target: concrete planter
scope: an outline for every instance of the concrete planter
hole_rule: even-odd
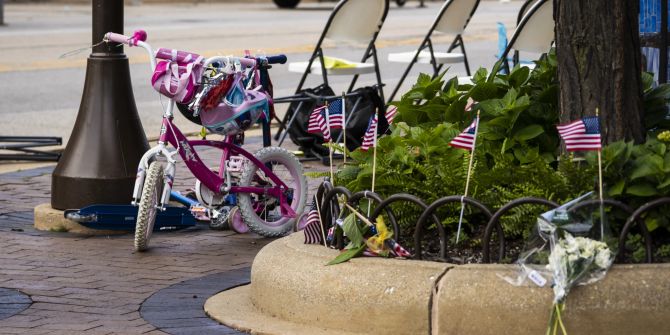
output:
[[[546,330],[553,293],[550,287],[515,287],[500,279],[498,275],[514,275],[517,269],[511,265],[475,265],[455,266],[450,264],[419,261],[370,258],[357,258],[345,264],[325,266],[339,252],[318,246],[302,244],[302,232],[270,243],[256,256],[252,269],[251,285],[223,292],[209,299],[204,307],[208,314],[226,325],[260,334],[470,334],[543,334]],[[665,319],[670,303],[670,265],[631,265],[615,266],[604,280],[591,285],[574,289],[570,294],[565,312],[565,322],[570,334],[670,334],[670,325]]]

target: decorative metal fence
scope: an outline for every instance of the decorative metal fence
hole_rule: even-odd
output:
[[[427,238],[426,234],[427,227],[434,227],[439,243],[438,260],[447,261],[447,245],[449,236],[437,214],[439,209],[450,204],[460,204],[461,202],[475,210],[486,219],[481,240],[481,263],[501,263],[508,252],[507,247],[510,237],[506,237],[500,221],[504,216],[520,206],[533,205],[549,210],[559,207],[558,203],[546,199],[531,197],[516,199],[507,203],[494,212],[484,204],[476,199],[459,195],[444,196],[428,204],[414,195],[402,193],[392,195],[385,199],[370,190],[353,193],[343,186],[334,187],[329,181],[323,181],[317,192],[317,200],[321,207],[321,217],[325,231],[332,227],[341,215],[342,208],[339,201],[346,201],[351,207],[357,207],[364,198],[374,205],[369,215],[370,221],[374,221],[379,215],[385,214],[393,231],[394,236],[404,241],[412,241],[414,245],[409,248],[416,259],[424,259],[423,241]],[[645,255],[643,262],[650,263],[654,262],[652,236],[642,218],[648,212],[670,204],[670,197],[664,197],[649,202],[634,210],[624,203],[611,199],[603,199],[603,205],[611,212],[617,211],[628,217],[617,236],[619,253],[617,259],[620,263],[626,256],[626,241],[633,230],[638,231],[643,240]],[[398,218],[390,205],[401,202],[410,204],[418,208],[422,213],[417,217],[411,237],[405,236],[398,222]],[[569,209],[569,212],[577,212],[600,207],[600,200],[595,199],[579,203]],[[333,245],[339,249],[344,248],[344,238],[341,232],[335,235]],[[518,241],[519,237],[513,237]]]

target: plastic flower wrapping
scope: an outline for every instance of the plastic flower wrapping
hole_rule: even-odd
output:
[[[543,214],[539,218],[531,236],[517,262],[520,267],[520,272],[516,278],[502,277],[512,285],[521,286],[529,280],[538,286],[543,287],[548,283],[553,287],[554,296],[549,325],[548,334],[555,334],[558,329],[567,334],[561,318],[561,312],[565,307],[565,302],[572,286],[589,284],[604,278],[614,259],[615,253],[612,248],[617,245],[611,235],[604,210],[596,201],[595,206],[578,206],[592,197],[592,192]],[[584,212],[588,213],[589,217],[583,217]]]

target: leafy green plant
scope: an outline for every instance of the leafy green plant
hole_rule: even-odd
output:
[[[463,194],[470,152],[449,146],[449,142],[473,121],[478,112],[481,118],[472,180],[469,195],[494,210],[514,199],[531,196],[545,198],[560,203],[597,188],[597,161],[594,153],[587,154],[586,159],[560,155],[559,147],[560,141],[555,127],[558,122],[558,84],[554,51],[536,62],[536,66],[532,71],[524,67],[516,67],[508,74],[498,73],[499,63],[490,72],[481,68],[473,75],[473,85],[458,85],[457,77],[445,81],[445,73],[435,78],[421,73],[416,83],[400,100],[392,102],[399,109],[390,133],[378,139],[375,191],[384,197],[399,193],[411,193],[429,203],[443,196]],[[612,197],[636,208],[654,197],[670,195],[670,130],[670,113],[667,106],[670,101],[670,85],[653,86],[649,75],[643,73],[645,120],[651,138],[641,145],[625,142],[616,142],[602,148],[602,159],[606,197]],[[345,186],[354,192],[370,189],[372,181],[373,153],[357,150],[349,153],[350,161],[336,174],[336,184]],[[515,235],[520,241],[527,236],[538,212],[538,207],[523,206],[500,219],[507,239]],[[462,239],[472,246],[481,243],[475,236],[480,236],[484,222],[482,214],[468,208],[465,215]],[[394,203],[393,210],[398,217],[404,236],[411,236],[421,210],[412,205]],[[644,218],[650,232],[660,227],[667,231],[663,241],[670,240],[670,223],[661,210],[648,212]],[[437,212],[442,224],[452,236],[458,221],[458,207],[456,203]],[[635,261],[643,258],[643,251],[638,236],[627,241],[633,248]],[[670,257],[670,248],[662,242],[656,253],[658,257]],[[619,229],[623,222],[615,222],[614,227]]]
[[[604,147],[602,152],[603,177],[606,196],[624,202],[634,209],[655,198],[663,196],[670,196],[670,151],[668,147],[670,140],[670,130],[658,135],[658,138],[649,137],[645,143],[636,145],[632,142],[619,141]],[[648,230],[652,232],[661,227],[670,233],[670,222],[662,209],[646,213],[644,219]],[[596,154],[590,154],[587,158],[590,165],[594,167],[598,164]]]
[[[653,132],[665,129],[665,130],[670,129],[670,109],[667,107],[670,102],[670,84],[662,84],[655,87],[653,85],[653,75],[643,72],[642,74],[644,94],[643,98],[644,118],[646,128]]]
[[[566,159],[559,162],[557,157],[558,137],[555,126],[558,122],[556,64],[553,52],[531,72],[525,67],[515,67],[509,75],[479,69],[473,77],[474,85],[458,85],[456,77],[444,83],[443,74],[433,79],[422,73],[413,88],[392,104],[397,105],[398,110],[391,133],[378,139],[375,191],[385,197],[398,193],[414,194],[429,204],[442,196],[463,194],[470,152],[449,146],[449,142],[471,123],[478,111],[481,117],[474,172],[471,182],[469,195],[485,203],[489,208],[496,209],[511,200],[526,196],[537,196],[561,202],[593,187],[593,174],[587,177],[586,170],[573,167],[574,163]],[[372,151],[365,152],[358,150],[350,153],[352,159],[337,174],[338,182],[354,192],[369,189],[372,182]],[[534,221],[531,208],[525,208],[502,219],[505,234],[523,235]],[[412,205],[398,205],[393,208],[400,220],[400,225],[408,230],[409,235],[421,210]],[[464,237],[478,233],[484,223],[480,213],[468,210],[465,219]],[[458,221],[458,211],[448,207],[439,213],[443,225],[454,230]],[[481,243],[474,238],[470,243]]]

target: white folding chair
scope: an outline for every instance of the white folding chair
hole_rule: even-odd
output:
[[[505,50],[498,60],[502,63],[501,71],[507,73],[511,72],[508,60],[508,56],[514,49],[515,55],[513,58],[513,66],[519,63],[519,57],[517,52],[526,52],[540,54],[545,54],[551,46],[554,40],[553,0],[537,0],[527,11],[517,26]],[[472,84],[472,77],[458,77],[459,84]],[[522,64],[527,67],[533,68],[535,64]]]
[[[513,60],[514,65],[518,64],[519,60],[518,52],[528,52],[542,54],[546,53],[554,40],[554,28],[555,24],[553,18],[553,1],[549,0],[538,0],[527,11],[519,23],[512,37],[506,50],[501,57],[501,59],[506,59],[510,52],[514,49],[515,53]],[[503,62],[504,71],[509,72],[509,63],[506,61]],[[527,64],[528,67],[533,68],[535,64]]]
[[[434,21],[419,47],[416,51],[397,53],[392,53],[388,55],[388,61],[391,62],[410,63],[409,64],[388,100],[390,101],[393,99],[411,69],[415,63],[427,64],[431,64],[433,68],[433,76],[437,75],[445,64],[464,63],[467,75],[471,75],[463,40],[462,34],[478,6],[480,0],[446,0]],[[431,38],[434,32],[453,35],[455,36],[452,42],[446,52],[436,52]],[[460,52],[452,52],[455,48],[460,48]]]
[[[347,91],[347,96],[352,96],[359,75],[375,73],[377,83],[375,88],[383,102],[384,101],[383,88],[379,67],[375,42],[388,13],[389,5],[389,0],[341,0],[335,7],[328,20],[311,56],[308,61],[290,63],[288,67],[289,72],[303,73],[294,96],[284,97],[274,99],[275,103],[299,102],[295,110],[301,110],[302,103],[320,103],[328,97],[311,94],[307,97],[302,91],[308,74],[321,75],[323,82],[316,87],[329,87],[328,75],[348,75],[353,77]],[[326,68],[324,60],[324,51],[322,45],[325,38],[338,44],[343,43],[347,44],[368,45],[360,62],[344,60],[353,67],[342,67]],[[282,144],[290,128],[293,126],[297,113],[286,113],[282,120],[277,119],[279,126],[274,138],[279,141],[278,145]],[[348,120],[356,112],[356,103],[348,115]],[[366,63],[371,57],[373,63]]]
[[[354,76],[347,92],[352,91],[359,75],[376,73],[378,89],[383,99],[383,94],[381,78],[377,58],[377,51],[375,45],[375,41],[387,15],[389,6],[389,0],[341,0],[336,6],[330,16],[311,56],[309,61],[290,63],[288,68],[290,72],[304,73],[296,90],[296,94],[301,91],[308,74],[321,75],[323,79],[323,84],[328,85],[328,75],[350,75]],[[326,68],[324,62],[324,55],[322,44],[326,38],[337,43],[350,43],[367,45],[367,48],[360,62],[344,60],[354,66],[343,68]],[[372,57],[373,63],[365,62]]]

